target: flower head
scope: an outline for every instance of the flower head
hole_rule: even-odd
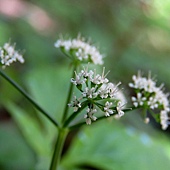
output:
[[[157,88],[156,83],[151,77],[151,75],[149,72],[148,78],[142,76],[140,72],[139,71],[137,77],[135,74],[132,78],[133,80],[133,83],[129,83],[129,86],[135,90],[136,96],[133,96],[132,99],[133,105],[136,107],[143,107],[153,111],[156,109],[156,110],[160,110],[160,124],[162,125],[162,129],[164,130],[168,127],[169,123],[168,119],[169,121],[168,113],[170,110],[169,105],[168,94],[165,94],[162,89],[163,88],[163,84]],[[146,117],[145,118],[146,120]]]
[[[125,101],[121,101],[123,94],[121,94],[122,96],[121,97],[118,95],[119,91],[118,87],[121,83],[116,84],[116,85],[110,82],[109,81],[106,77],[107,74],[104,74],[105,67],[104,69],[103,67],[103,71],[102,75],[98,74],[96,74],[96,70],[89,70],[88,72],[88,67],[82,70],[78,73],[75,73],[75,77],[71,79],[71,81],[77,88],[80,92],[81,97],[79,101],[77,101],[77,98],[71,102],[74,104],[69,104],[69,106],[74,107],[74,111],[78,111],[79,107],[78,109],[77,103],[79,104],[83,102],[87,102],[87,108],[85,116],[86,122],[87,124],[91,124],[91,122],[96,120],[98,118],[97,117],[93,115],[97,113],[97,108],[101,111],[103,112],[106,117],[110,116],[114,114],[118,114],[119,116],[120,117],[124,115],[124,113],[122,109],[124,105],[119,104]]]
[[[124,115],[124,111],[122,111],[123,106],[124,108],[124,103],[122,106],[121,101],[119,101],[116,108],[118,113],[119,117],[122,117]]]
[[[81,109],[81,103],[79,98],[78,100],[76,96],[74,96],[74,98],[71,103],[68,104],[69,107],[73,107],[74,108],[74,112],[76,112],[80,107]]]
[[[60,48],[62,51],[70,56],[71,56],[72,59],[77,60],[88,63],[89,62],[96,64],[102,65],[103,63],[103,56],[98,50],[95,46],[88,44],[90,43],[85,42],[85,39],[79,36],[75,39],[69,39],[65,40],[62,38],[56,41],[54,45],[56,48]]]
[[[0,47],[0,61],[4,68],[7,66],[8,66],[12,63],[18,61],[21,63],[24,63],[24,59],[21,54],[17,51],[15,49],[15,45],[11,45],[10,43],[5,43],[3,47]]]
[[[105,104],[104,109],[105,115],[106,117],[111,115],[111,113],[112,115],[114,111],[113,110],[112,108],[111,110],[111,106],[114,104],[112,102],[108,102],[108,100]]]
[[[97,109],[88,108],[86,111],[87,111],[87,114],[84,115],[84,117],[86,120],[86,124],[89,124],[90,125],[92,121],[96,121],[97,119],[98,118],[94,116],[94,113],[98,112],[97,111]]]

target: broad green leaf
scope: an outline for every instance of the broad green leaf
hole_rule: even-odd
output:
[[[72,70],[64,67],[57,66],[53,67],[55,66],[48,67],[50,66],[43,66],[45,67],[38,68],[30,72],[27,77],[26,80],[28,88],[31,94],[40,106],[50,114],[56,121],[60,123],[61,119],[66,103],[66,99],[68,91],[70,80],[70,78]],[[52,141],[56,135],[56,129],[55,129],[53,124],[42,115],[39,113],[40,118],[43,120],[47,130],[48,138]]]
[[[107,170],[130,170],[134,169],[143,170],[159,170],[161,169],[168,170],[170,166],[170,159],[169,155],[166,151],[169,147],[166,142],[162,145],[161,140],[160,142],[156,139],[151,138],[147,133],[139,133],[133,128],[121,126],[117,122],[110,123],[106,120],[104,120],[94,124],[90,126],[86,126],[81,130],[71,146],[69,151],[63,160],[62,164],[65,169],[75,169],[75,167],[80,169],[84,166],[89,166]]]
[[[43,108],[49,113],[50,113],[53,118],[58,122],[60,122],[64,109],[69,86],[70,82],[70,79],[72,70],[64,67],[54,66],[45,66],[41,68],[38,68],[30,72],[27,77],[27,82],[28,88],[32,95],[35,99],[41,106]]]
[[[33,169],[33,168],[35,164],[35,156],[33,152],[28,146],[21,136],[15,125],[10,122],[6,122],[2,123],[1,121],[0,128],[0,169],[7,170],[28,170]]]
[[[22,109],[17,106],[16,105],[11,103],[7,103],[6,106],[14,119],[19,127],[22,133],[26,140],[29,144],[34,150],[38,156],[50,156],[51,152],[51,144],[49,139],[47,138],[48,136],[45,132],[45,130],[41,128],[38,122],[39,121],[36,121],[35,117],[30,116],[29,114]]]

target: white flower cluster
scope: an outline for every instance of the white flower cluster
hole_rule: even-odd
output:
[[[88,101],[88,107],[87,112],[84,118],[86,118],[86,124],[90,124],[98,118],[93,115],[97,112],[97,107],[104,112],[104,114],[106,117],[117,113],[117,118],[123,116],[124,114],[123,110],[122,109],[124,105],[121,105],[121,100],[123,95],[118,88],[118,86],[122,83],[119,83],[115,85],[109,81],[104,73],[104,67],[102,75],[96,74],[96,70],[92,71],[92,70],[88,71],[88,66],[85,70],[85,68],[78,73],[75,72],[75,78],[72,78],[71,81],[80,91],[81,92],[81,96],[78,100],[76,96],[74,96],[74,100],[69,104],[67,104],[71,107],[75,107],[74,108],[75,113],[80,107],[81,109],[81,100],[87,99],[85,100]]]
[[[24,63],[24,59],[22,55],[18,53],[20,52],[16,51],[15,50],[15,45],[12,46],[10,43],[5,43],[3,47],[0,47],[0,61],[3,66],[4,67],[8,66],[12,63],[18,61],[22,63]]]
[[[84,38],[80,38],[80,36],[79,35],[77,39],[70,39],[66,40],[62,39],[57,40],[54,45],[55,45],[56,48],[61,48],[65,52],[69,54],[73,57],[75,56],[77,61],[77,59],[83,62],[93,62],[91,63],[102,65],[103,63],[103,57],[95,46],[88,44],[90,43],[85,42]]]
[[[159,109],[161,110],[160,115],[160,121],[163,130],[167,129],[169,122],[168,112],[170,111],[169,105],[168,94],[165,94],[162,89],[163,89],[163,85],[159,86],[161,87],[156,87],[156,82],[152,79],[150,74],[149,73],[148,78],[144,77],[142,77],[140,72],[139,71],[137,76],[135,75],[132,77],[133,81],[133,83],[129,83],[129,85],[130,87],[135,89],[136,95],[136,97],[132,97],[132,101],[135,107],[141,107],[143,106],[153,110],[155,109]]]

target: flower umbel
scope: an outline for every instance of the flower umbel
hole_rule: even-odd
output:
[[[54,44],[56,48],[60,48],[63,52],[69,55],[73,60],[77,60],[88,63],[89,62],[96,64],[102,65],[103,63],[103,56],[98,50],[95,46],[91,45],[87,42],[85,42],[85,38],[79,36],[75,39],[69,39],[65,40],[62,38],[56,41],[55,44]]]
[[[151,74],[149,72],[148,78],[144,77],[142,77],[140,72],[139,71],[137,76],[135,75],[132,77],[133,81],[133,83],[129,83],[129,86],[134,89],[134,90],[136,94],[135,98],[133,95],[132,99],[133,105],[136,107],[141,107],[146,108],[149,110],[155,111],[159,110],[160,111],[160,115],[158,120],[162,126],[163,131],[164,130],[168,128],[169,122],[168,112],[170,111],[169,105],[168,94],[165,94],[162,89],[163,89],[163,84],[159,87],[156,86],[156,82],[151,78]],[[158,117],[153,115],[154,119],[155,118]],[[156,113],[155,115],[157,115]]]
[[[97,117],[93,115],[97,113],[97,108],[103,112],[106,117],[110,116],[111,115],[116,114],[120,117],[124,115],[124,113],[121,109],[123,108],[121,104],[120,103],[125,101],[121,101],[121,97],[118,97],[119,90],[118,87],[121,83],[119,83],[115,85],[109,81],[106,77],[107,74],[104,74],[104,67],[102,75],[96,74],[96,70],[89,70],[88,72],[88,67],[82,70],[78,73],[75,73],[75,78],[72,78],[71,81],[77,88],[81,93],[80,101],[79,99],[77,102],[77,97],[74,97],[74,100],[68,106],[73,107],[75,112],[78,111],[79,108],[78,103],[81,107],[81,103],[85,101],[87,102],[87,106],[86,115],[83,117],[87,120],[86,121],[87,124],[91,124],[92,121],[96,121]]]
[[[15,45],[11,45],[10,43],[5,43],[3,47],[0,47],[0,61],[3,66],[4,69],[5,67],[10,65],[12,63],[18,61],[21,63],[24,63],[24,59],[22,55],[17,51],[15,49]]]
[[[84,115],[84,117],[86,120],[86,124],[91,124],[92,121],[96,121],[97,119],[98,118],[94,116],[94,113],[98,112],[97,111],[97,109],[93,109],[88,107],[87,111],[86,109],[87,113],[88,114]]]

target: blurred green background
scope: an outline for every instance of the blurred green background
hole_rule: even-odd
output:
[[[58,49],[54,48],[54,42],[58,39],[60,34],[75,38],[79,32],[84,37],[89,38],[100,50],[106,56],[104,60],[107,71],[110,70],[109,76],[110,80],[117,82],[121,81],[127,97],[132,93],[128,90],[128,84],[131,80],[131,76],[141,70],[147,75],[148,71],[157,76],[158,84],[165,83],[166,91],[170,91],[170,76],[169,67],[170,59],[169,55],[170,49],[170,0],[94,0],[52,0],[48,1],[44,0],[39,1],[33,0],[0,0],[0,43],[1,47],[6,41],[16,42],[16,48],[23,50],[25,61],[25,65],[15,64],[11,68],[6,68],[5,72],[26,89],[40,104],[43,108],[47,110],[58,120],[60,120],[68,90],[70,75],[70,69],[69,60]],[[109,122],[104,120],[89,127],[84,127],[70,134],[67,140],[63,154],[63,158],[61,169],[71,169],[75,170],[79,169],[118,170],[126,170],[141,169],[150,170],[169,169],[170,163],[169,128],[166,132],[161,130],[160,126],[151,121],[149,125],[145,125],[137,112],[128,112],[121,120]],[[5,170],[35,170],[44,170],[48,169],[54,143],[57,134],[55,128],[46,120],[10,85],[1,78],[0,79],[0,169]]]

